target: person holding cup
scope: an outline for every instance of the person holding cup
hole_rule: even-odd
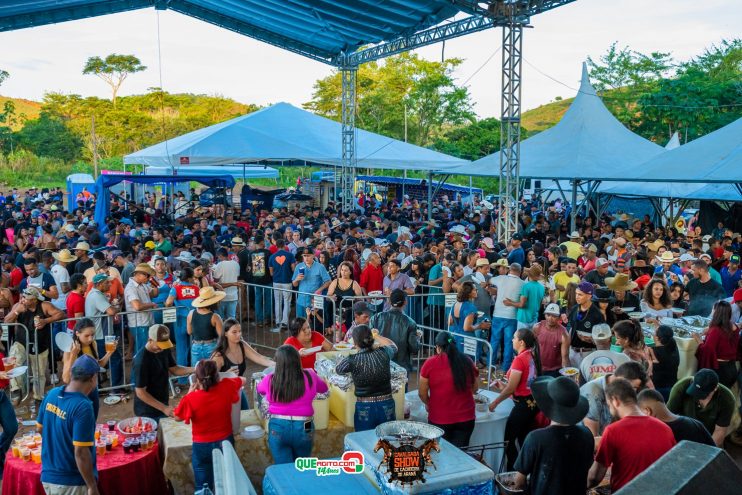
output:
[[[302,262],[297,264],[292,279],[292,286],[300,292],[297,297],[296,306],[296,313],[297,317],[303,317],[306,313],[306,309],[312,305],[312,294],[320,295],[331,284],[331,278],[326,268],[320,263],[316,263],[314,253],[311,249],[304,249],[301,254]]]

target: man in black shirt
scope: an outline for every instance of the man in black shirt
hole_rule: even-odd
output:
[[[192,374],[195,368],[176,365],[170,349],[174,346],[170,340],[168,326],[156,324],[149,328],[148,340],[145,346],[134,358],[133,371],[135,388],[134,407],[134,413],[139,416],[149,417],[157,421],[162,418],[173,415],[173,408],[168,405],[169,393],[169,375],[184,376]]]
[[[699,421],[693,418],[673,414],[667,407],[663,397],[660,393],[653,389],[645,389],[638,396],[638,402],[639,406],[646,415],[654,417],[660,420],[669,426],[673,432],[675,438],[678,443],[684,440],[691,441],[708,445],[715,447],[716,445],[712,437],[704,425]]]
[[[727,297],[721,284],[711,279],[708,264],[702,260],[696,260],[692,266],[694,278],[687,283],[686,287],[686,291],[689,296],[689,303],[685,316],[692,316],[697,315],[706,316],[710,315],[716,302]]]
[[[272,286],[273,280],[269,268],[269,262],[272,253],[265,246],[265,239],[261,236],[256,236],[254,240],[255,248],[249,252],[247,259],[246,270],[249,275],[249,282],[256,285],[254,288],[254,301],[255,321],[258,325],[269,324],[271,320],[273,294],[271,289],[265,286]]]
[[[517,473],[515,480],[517,490],[526,486],[526,477],[530,474],[530,494],[535,495],[546,495],[584,493],[589,470],[592,464],[594,447],[594,438],[590,431],[580,423],[588,411],[588,400],[580,395],[580,391],[575,381],[565,377],[554,378],[546,376],[537,378],[531,385],[532,393],[538,407],[551,421],[551,426],[533,431],[526,437],[514,466]]]

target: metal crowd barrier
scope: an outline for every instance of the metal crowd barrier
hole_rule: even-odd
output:
[[[460,337],[462,345],[459,346],[459,350],[471,357],[475,364],[479,356],[484,356],[485,350],[487,357],[487,382],[488,386],[492,383],[493,357],[492,347],[489,341],[472,335],[451,334],[455,337]],[[423,337],[420,341],[420,348],[423,352],[418,367],[418,379],[419,377],[419,371],[425,359],[435,354],[435,339],[438,333],[447,331],[422,325],[418,325],[418,329],[423,330]]]
[[[16,357],[16,366],[25,365],[29,365],[28,370],[25,376],[25,396],[23,393],[23,387],[21,387],[21,396],[20,403],[26,400],[31,392],[32,379],[32,370],[29,359],[30,355],[29,348],[29,335],[28,328],[20,323],[14,322],[12,323],[2,323],[3,335],[7,335],[7,340],[6,357]],[[25,337],[23,347],[25,356],[22,364],[18,362],[17,356],[12,356],[10,355],[12,348],[9,332],[11,327],[15,327],[13,342],[18,342],[18,329],[22,330]],[[36,363],[36,370],[40,369],[39,366],[40,363],[38,354],[35,355]],[[35,350],[37,347],[37,339],[35,339]]]

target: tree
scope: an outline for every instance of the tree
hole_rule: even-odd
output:
[[[433,142],[432,148],[437,151],[468,160],[476,160],[498,151],[500,147],[500,121],[495,118],[487,118],[470,124],[452,129],[447,131]],[[521,139],[528,137],[526,131],[521,129]]]
[[[453,78],[453,71],[462,61],[458,59],[449,59],[442,62],[433,62],[422,59],[417,54],[405,53],[385,59],[383,63],[372,62],[359,66],[357,74],[357,104],[356,125],[360,128],[398,139],[404,139],[406,119],[408,141],[426,147],[446,128],[474,121],[474,115],[468,89],[457,86]],[[304,108],[334,120],[341,120],[341,75],[336,73],[315,82],[312,100],[304,104]]]
[[[7,71],[0,69],[0,85],[9,77],[9,73]]]
[[[17,133],[18,142],[20,146],[32,152],[38,156],[54,157],[69,162],[79,158],[82,144],[81,139],[60,120],[43,111],[37,119],[26,122],[22,130]]]
[[[112,101],[114,108],[116,105],[118,92],[123,82],[130,74],[143,71],[148,67],[142,65],[140,60],[135,55],[128,55],[110,54],[104,60],[97,56],[88,58],[83,70],[83,74],[93,74],[105,81],[111,88],[112,92]]]

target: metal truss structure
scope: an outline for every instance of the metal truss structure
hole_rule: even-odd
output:
[[[343,211],[348,212],[354,210],[354,189],[357,159],[356,155],[357,129],[355,125],[356,109],[356,84],[357,66],[341,67],[342,95],[342,167],[340,178],[340,188],[338,189],[336,184],[335,197],[339,196],[340,203]]]

